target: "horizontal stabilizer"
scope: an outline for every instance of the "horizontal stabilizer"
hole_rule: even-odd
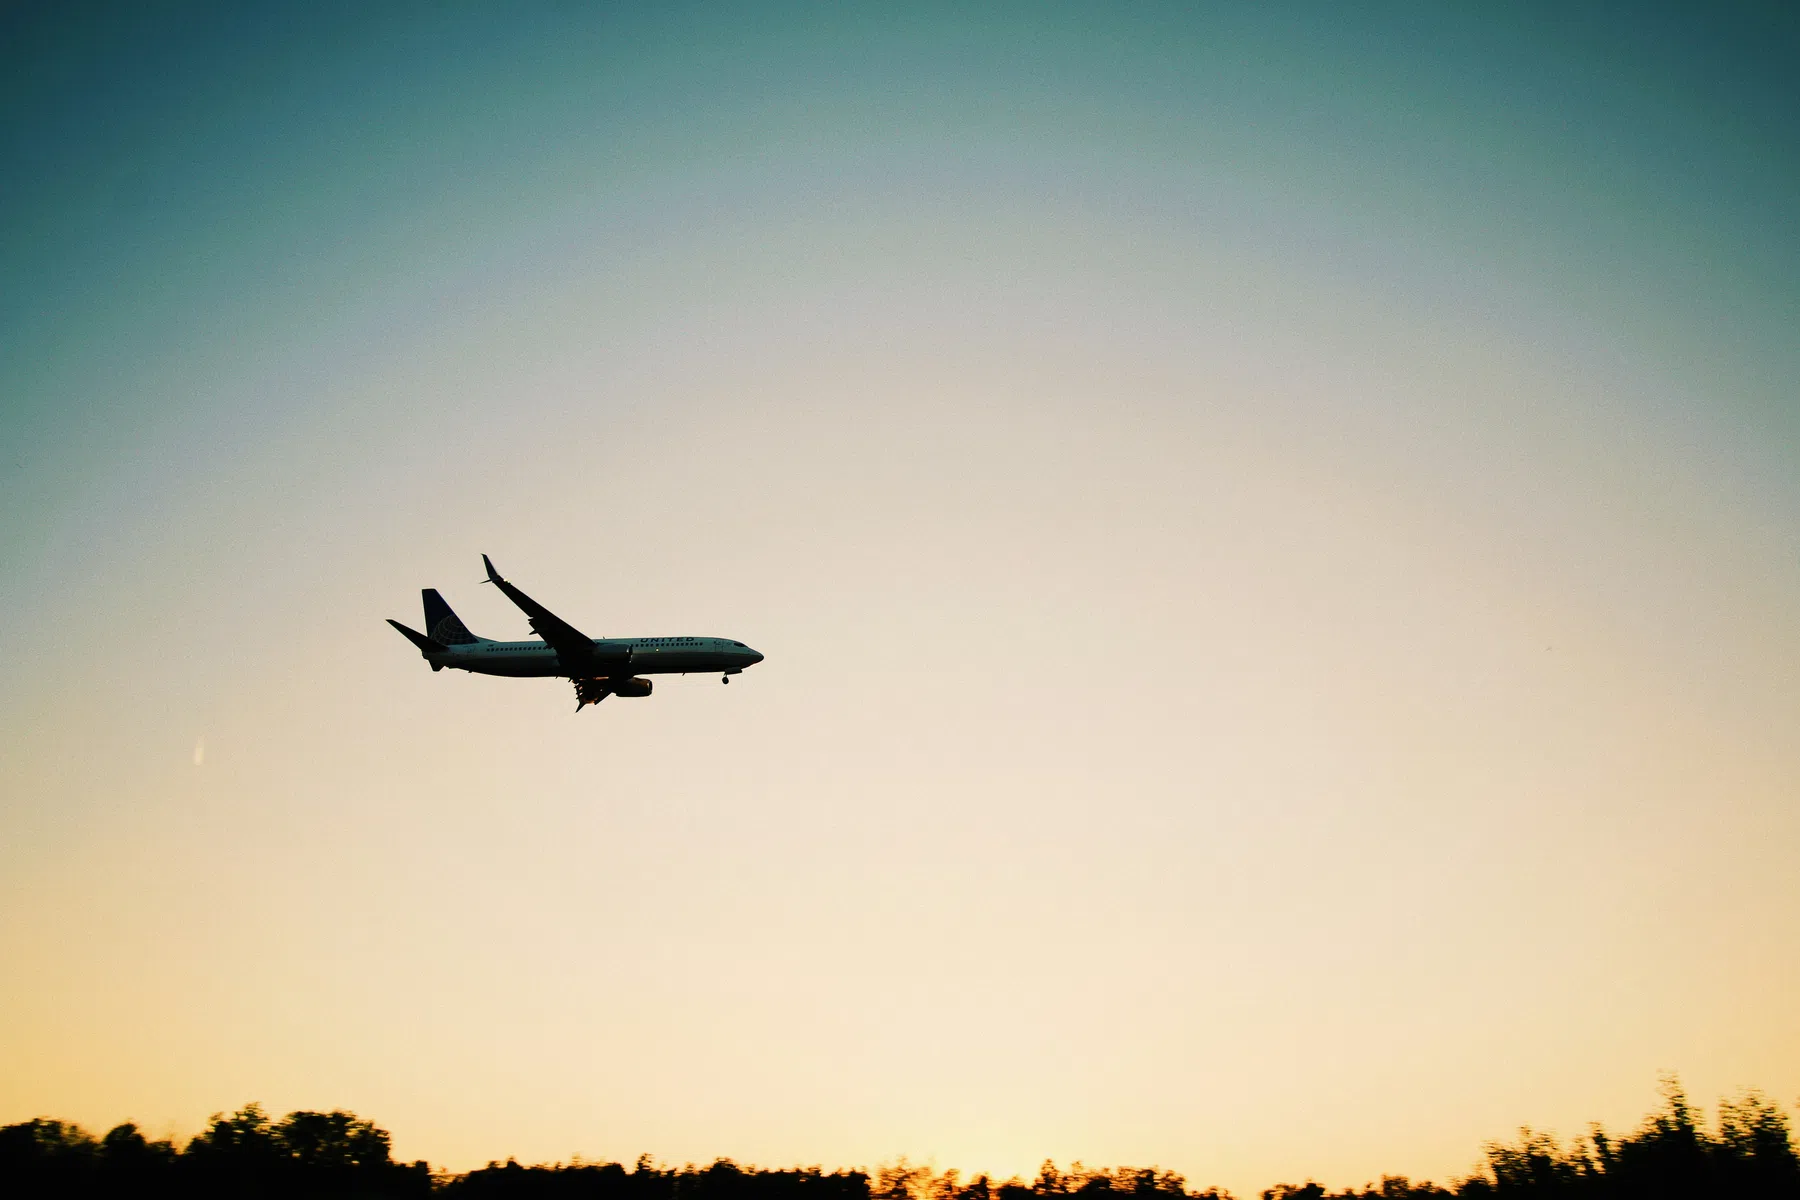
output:
[[[388,618],[388,623],[405,636],[427,657],[447,652],[447,646],[394,620]]]

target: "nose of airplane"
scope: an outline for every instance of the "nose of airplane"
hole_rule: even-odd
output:
[[[750,649],[749,653],[750,661],[750,665],[754,665],[763,661],[765,656],[761,653]]]

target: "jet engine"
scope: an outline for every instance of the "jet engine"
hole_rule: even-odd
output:
[[[652,681],[646,678],[604,677],[583,677],[572,679],[577,697],[577,711],[590,704],[600,704],[609,694],[635,698],[650,696],[652,689]]]

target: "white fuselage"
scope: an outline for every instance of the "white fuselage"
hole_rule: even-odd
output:
[[[740,642],[713,637],[592,638],[596,647],[630,649],[630,658],[619,660],[615,674],[622,676],[679,673],[736,673],[762,660],[763,656]],[[443,652],[427,655],[434,665],[496,676],[525,677],[571,677],[571,671],[564,666],[556,651],[544,642],[535,639],[515,642],[486,640],[448,646]],[[588,668],[582,675],[594,673]]]

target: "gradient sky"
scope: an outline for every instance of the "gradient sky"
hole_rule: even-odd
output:
[[[971,1170],[1154,1162],[1245,1193],[1280,1180],[1456,1175],[1523,1122],[1565,1133],[1636,1123],[1669,1070],[1705,1105],[1746,1085],[1800,1098],[1800,122],[1796,24],[1754,6],[1136,5],[251,5],[9,6],[0,28],[0,607],[0,1122],[43,1114],[186,1135],[222,1107],[349,1107],[394,1131],[397,1153],[460,1169],[505,1156],[869,1164],[901,1154]],[[697,676],[575,716],[567,684],[431,673],[381,618],[418,623],[418,588],[436,585],[479,634],[521,636],[525,620],[480,579],[478,553],[589,634],[729,635],[769,656],[729,689]]]

